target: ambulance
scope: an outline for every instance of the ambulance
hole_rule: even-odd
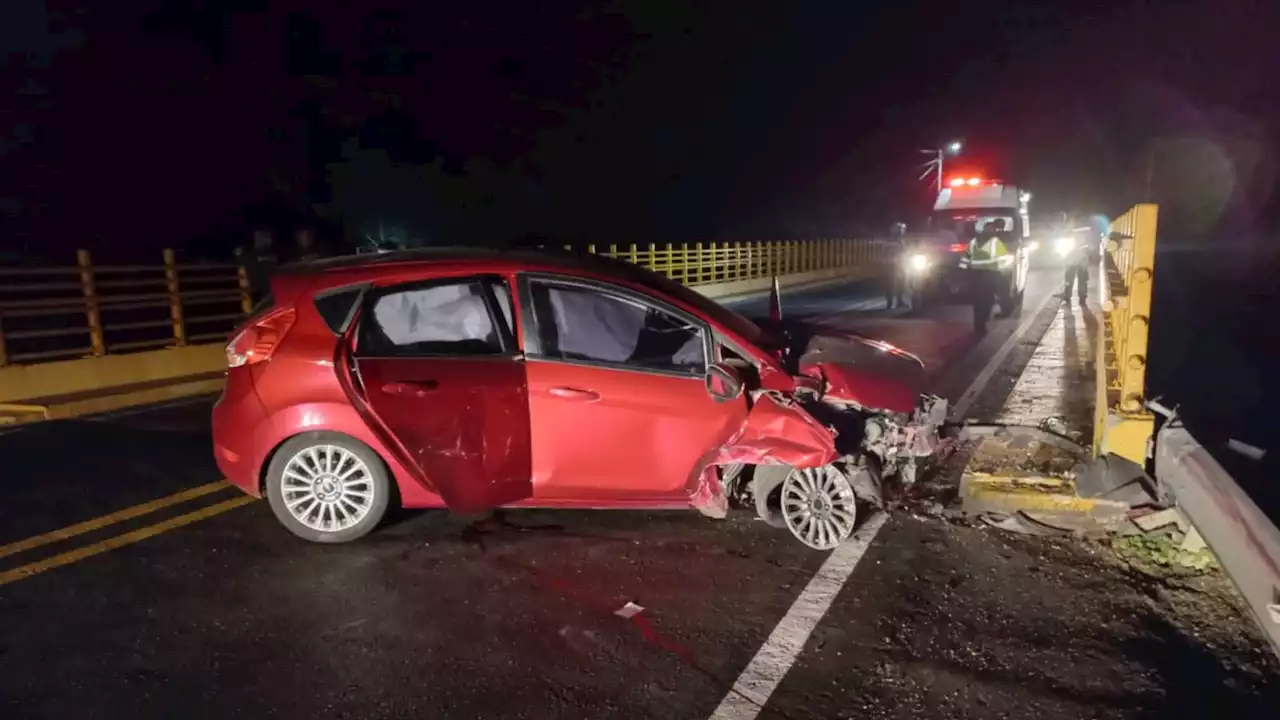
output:
[[[991,310],[986,297],[975,297],[973,262],[975,242],[994,235],[1002,240],[1009,253],[996,264],[997,279],[994,284],[983,282],[981,287],[993,289],[992,298],[1001,317],[1013,316],[1020,310],[1027,279],[1030,259],[1038,244],[1031,240],[1029,216],[1030,193],[1016,186],[976,176],[952,177],[938,195],[931,215],[922,231],[908,233],[905,273],[909,284],[913,309],[919,309],[932,304],[958,301],[975,304],[975,313],[983,306]]]

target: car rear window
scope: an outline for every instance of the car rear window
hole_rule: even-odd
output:
[[[324,292],[316,296],[313,301],[316,308],[326,325],[336,336],[344,333],[351,321],[357,304],[366,286],[362,285],[353,287]]]

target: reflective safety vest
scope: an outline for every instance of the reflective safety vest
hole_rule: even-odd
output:
[[[997,237],[984,238],[970,240],[968,252],[968,266],[975,269],[991,269],[999,267],[1001,258],[1009,257],[1009,251],[1006,245]]]

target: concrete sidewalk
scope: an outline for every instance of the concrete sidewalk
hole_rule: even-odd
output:
[[[1083,442],[1092,437],[1095,357],[1100,320],[1092,309],[1078,305],[1075,301],[1062,301],[1051,324],[1038,345],[1001,410],[993,420],[997,423],[1015,425],[1037,425],[1047,421],[1059,431]]]

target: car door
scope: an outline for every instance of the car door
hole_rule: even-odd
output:
[[[504,280],[494,277],[469,277],[409,283],[380,288],[366,294],[355,336],[354,361],[368,420],[389,449],[454,511],[472,512],[527,499],[531,493],[530,433],[525,363],[515,348],[510,290]]]
[[[680,311],[653,296],[641,295],[611,284],[586,282],[564,277],[528,275],[520,277],[521,305],[528,379],[535,495],[540,501],[601,507],[635,505],[686,505],[710,457],[742,427],[748,409],[745,397],[720,404],[706,390],[705,374],[712,348],[710,328],[700,319]]]

